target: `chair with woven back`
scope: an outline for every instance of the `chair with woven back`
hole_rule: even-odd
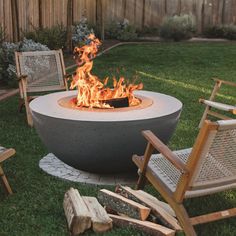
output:
[[[2,165],[3,162],[14,155],[15,153],[15,149],[11,148],[6,148],[0,145],[0,175],[3,185],[5,189],[8,194],[12,194],[13,193],[8,181],[3,170]]]
[[[27,120],[28,124],[32,127],[33,123],[29,107],[29,102],[34,98],[40,94],[54,91],[63,90],[68,90],[67,83],[67,77],[64,62],[62,50],[37,51],[19,52],[15,52],[16,66],[16,70],[19,83],[20,102],[19,105],[21,111],[23,105],[25,105]]]
[[[199,101],[200,103],[205,105],[205,109],[203,115],[199,124],[199,127],[201,127],[206,119],[208,119],[208,117],[212,117],[211,118],[215,117],[218,119],[230,119],[235,118],[236,112],[236,104],[229,104],[223,103],[219,101],[219,97],[229,96],[231,94],[220,94],[220,89],[223,87],[230,89],[232,89],[233,93],[232,94],[235,100],[236,90],[236,83],[229,81],[222,80],[217,78],[213,78],[215,84],[212,91],[209,99],[204,99],[200,98]],[[233,101],[236,103],[236,100]]]
[[[179,222],[186,235],[197,235],[193,226],[198,224],[205,223],[225,218],[236,216],[236,208],[226,209],[222,211],[195,216],[190,218],[183,204],[184,199],[203,196],[236,188],[236,119],[230,120],[222,120],[213,122],[205,119],[203,126],[200,129],[193,148],[180,150],[172,152],[161,140],[150,131],[143,131],[142,133],[148,142],[144,156],[133,155],[132,159],[139,169],[139,177],[137,185],[137,189],[143,188],[147,179],[170,205],[175,212]],[[156,150],[161,154],[152,154]]]

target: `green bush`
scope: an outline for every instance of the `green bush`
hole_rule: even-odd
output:
[[[203,30],[203,35],[207,37],[208,38],[224,38],[224,30],[223,26],[219,25],[221,26],[213,26],[207,27],[207,28]]]
[[[87,18],[83,17],[82,17],[79,22],[75,23],[72,28],[72,39],[73,45],[74,47],[79,46],[83,46],[81,45],[86,44],[87,39],[90,34],[94,34],[93,28],[90,27],[88,23]]]
[[[193,15],[188,15],[186,14],[179,16],[176,15],[172,17],[166,17],[160,27],[160,37],[166,40],[170,40],[179,41],[189,39],[192,37],[196,29],[195,21]]]
[[[56,49],[64,48],[66,44],[66,36],[67,32],[65,27],[61,25],[57,25],[50,28],[37,28],[33,31],[29,32],[25,32],[24,31],[23,36],[28,39],[32,39],[34,41],[48,46],[51,50]]]
[[[137,39],[138,35],[134,26],[130,25],[128,20],[126,19],[125,18],[123,22],[111,22],[105,32],[105,37],[111,39],[117,39],[123,41],[131,41]]]
[[[223,28],[225,28],[225,38],[231,40],[236,40],[236,25],[234,25],[230,24],[232,25],[227,25]]]
[[[231,25],[225,25],[211,26],[206,28],[203,32],[204,35],[209,38],[225,38],[231,40],[236,40],[236,25],[235,25],[229,24]]]
[[[159,31],[160,31],[158,27],[151,27],[145,26],[141,29],[138,29],[137,31],[138,35],[142,37],[143,36],[153,36],[151,37],[155,36],[159,36]]]
[[[6,35],[5,30],[4,28],[0,26],[0,44],[2,44],[5,40]]]
[[[48,50],[50,49],[46,46],[39,43],[34,42],[33,40],[24,38],[23,40],[17,43],[4,42],[1,44],[0,51],[0,80],[6,82],[4,83],[9,84],[15,86],[16,84],[16,79],[15,81],[16,76],[15,57],[14,51],[19,51],[21,52],[26,51],[43,51]]]

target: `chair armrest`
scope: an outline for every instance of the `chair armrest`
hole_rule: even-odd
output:
[[[232,86],[236,87],[236,83],[229,81],[222,80],[217,78],[211,78],[216,82],[221,83]]]
[[[186,167],[185,163],[178,158],[162,141],[149,130],[144,130],[146,131],[142,131],[143,136],[144,136],[149,143],[156,149],[178,169],[182,172],[180,173],[185,173],[189,172],[187,168]]]
[[[206,105],[220,110],[225,111],[231,112],[232,114],[236,114],[236,106],[234,106],[222,103],[212,101],[208,100],[206,100],[201,98],[200,97],[199,102]]]
[[[9,149],[5,149],[2,153],[1,151],[0,155],[1,153],[0,158],[0,163],[4,161],[15,154],[16,153],[15,149],[11,148],[7,148]]]

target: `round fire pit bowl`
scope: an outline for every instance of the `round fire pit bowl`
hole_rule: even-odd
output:
[[[164,94],[142,90],[135,92],[135,96],[141,99],[141,104],[137,106],[133,107],[109,109],[77,108],[70,106],[71,98],[76,97],[76,91],[72,91],[58,92],[36,98],[30,104],[34,125],[43,143],[49,151],[65,163],[77,169],[95,173],[117,173],[135,171],[135,166],[132,162],[132,154],[143,155],[146,145],[145,141],[140,131],[149,129],[154,133],[165,143],[169,141],[176,127],[182,108],[182,103],[175,98]]]

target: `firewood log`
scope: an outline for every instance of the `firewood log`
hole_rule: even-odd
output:
[[[99,191],[98,195],[98,199],[100,203],[107,207],[112,209],[117,212],[124,214],[133,218],[142,220],[146,220],[150,212],[150,208],[144,206],[138,203],[124,197],[118,194],[117,194],[105,189],[103,189]]]
[[[175,235],[175,231],[171,229],[165,227],[161,225],[157,224],[147,221],[142,221],[135,219],[132,218],[115,215],[109,214],[110,218],[113,220],[113,224],[119,226],[123,227],[126,226],[130,226],[143,232],[149,235],[158,236],[165,236],[163,235],[173,236]]]
[[[72,235],[76,235],[82,233],[87,229],[91,228],[91,216],[87,207],[79,193],[77,189],[70,188],[65,194],[63,204],[63,206],[65,213],[68,225],[68,227]]]
[[[153,215],[157,217],[162,223],[165,226],[178,231],[181,231],[182,229],[177,220],[174,216],[175,216],[175,214],[172,208],[167,204],[159,200],[151,195],[140,190],[134,190],[129,187],[122,186],[118,185],[116,188],[116,192],[117,192],[123,196],[127,197],[127,198],[142,204],[150,208],[151,208],[151,215]]]
[[[92,225],[93,231],[97,233],[104,232],[110,230],[112,227],[112,219],[110,218],[105,210],[97,200],[95,197],[88,197],[83,196],[82,198],[87,206],[91,215]]]

